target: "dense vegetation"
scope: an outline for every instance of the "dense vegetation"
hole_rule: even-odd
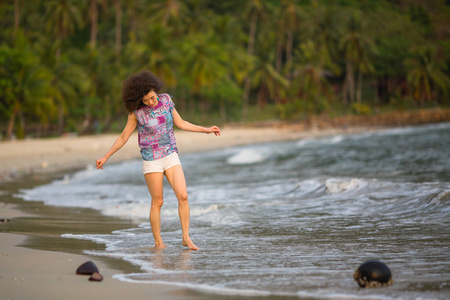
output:
[[[87,133],[120,130],[127,119],[121,101],[121,85],[128,75],[147,68],[164,80],[166,91],[172,94],[178,110],[188,120],[205,123],[213,120],[217,123],[248,121],[273,116],[284,119],[299,119],[309,115],[325,113],[332,115],[347,111],[363,114],[388,106],[399,109],[429,106],[448,106],[450,49],[449,34],[449,0],[229,0],[224,1],[206,0],[38,0],[7,0],[0,3],[0,127],[3,137],[14,135],[20,138],[26,135],[40,136],[68,132]]]

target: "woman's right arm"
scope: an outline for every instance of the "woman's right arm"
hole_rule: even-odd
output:
[[[109,151],[101,158],[96,160],[97,169],[103,169],[103,166],[109,158],[111,156],[125,145],[131,135],[135,129],[137,125],[137,119],[134,113],[132,113],[128,115],[128,118],[127,123],[121,134],[117,139]]]

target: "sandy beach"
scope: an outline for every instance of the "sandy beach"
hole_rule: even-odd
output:
[[[35,233],[26,235],[16,230],[10,230],[8,226],[16,220],[31,218],[37,219],[36,224],[39,224],[39,208],[28,211],[19,205],[0,201],[0,218],[12,221],[0,223],[0,259],[2,268],[0,270],[0,288],[2,292],[2,299],[77,299],[85,297],[92,297],[98,299],[123,299],[131,296],[137,299],[151,298],[156,299],[237,299],[229,295],[218,296],[194,291],[176,286],[137,284],[122,282],[112,278],[114,274],[121,273],[117,269],[97,258],[78,254],[32,249],[23,246],[32,235],[40,235],[35,228]],[[9,184],[44,174],[53,174],[95,167],[95,159],[102,157],[118,136],[116,133],[106,135],[0,142],[0,197],[12,199],[12,194],[18,190]],[[377,130],[382,127],[346,127],[340,126],[332,128],[303,130],[302,126],[283,126],[279,127],[244,128],[223,127],[221,136],[176,131],[177,144],[181,154],[196,151],[206,151],[234,146],[279,141],[296,140],[309,137],[328,136]],[[140,157],[136,132],[124,147],[110,159],[109,164]],[[96,262],[104,279],[101,283],[88,281],[88,277],[75,275],[76,267],[89,260]],[[56,232],[52,238],[62,239]]]

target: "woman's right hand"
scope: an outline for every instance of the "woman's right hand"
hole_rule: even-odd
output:
[[[107,159],[106,157],[102,157],[102,158],[96,160],[96,163],[97,169],[103,169],[103,165],[106,163]]]

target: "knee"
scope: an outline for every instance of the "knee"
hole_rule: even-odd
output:
[[[163,203],[163,198],[161,197],[156,197],[152,198],[152,204],[150,205],[158,207],[162,207]]]
[[[178,196],[178,200],[180,204],[187,204],[188,202],[188,195],[186,191],[185,193],[183,193],[179,195]]]

